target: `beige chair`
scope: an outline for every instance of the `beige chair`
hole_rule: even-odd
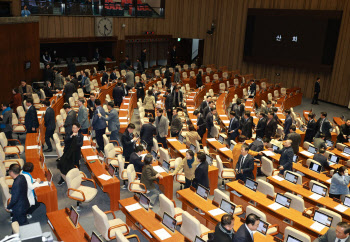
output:
[[[170,169],[174,169],[175,167],[175,159],[171,159],[169,155],[168,150],[161,147],[159,149],[160,158],[159,159],[162,163],[163,161],[164,160],[170,163]]]
[[[109,145],[107,144],[112,144],[115,150],[116,154],[122,154],[123,152],[123,148],[122,148],[117,140],[109,140],[109,139],[105,133],[103,136],[104,147],[105,146]],[[115,147],[113,143],[116,143],[117,144]]]
[[[139,193],[147,193],[147,189],[146,186],[142,183],[140,183],[140,180],[137,180],[137,172],[135,172],[134,166],[133,164],[129,164],[127,168],[128,185],[128,189],[130,192]]]
[[[287,226],[284,231],[284,240],[282,241],[286,242],[288,237],[288,235],[290,235],[299,240],[303,242],[311,242],[311,240],[310,236],[293,228],[289,226]]]
[[[84,98],[84,93],[82,88],[78,88],[77,93],[78,91],[78,97],[80,98]]]
[[[235,173],[234,169],[226,168],[224,168],[223,164],[225,163],[229,165],[229,162],[223,162],[218,154],[217,156],[216,154],[216,159],[219,171],[219,178],[223,179],[222,180],[222,184],[221,188],[224,189],[225,189],[225,185],[224,180],[228,179],[229,180],[233,180],[235,177]]]
[[[309,159],[306,160],[306,164],[309,168],[311,162],[312,162],[320,166],[322,165],[318,162],[314,160],[309,158]]]
[[[40,109],[42,107],[42,103],[41,105],[39,97],[37,93],[32,93],[33,103],[33,104],[36,109]]]
[[[178,225],[182,224],[182,215],[183,211],[181,208],[177,207],[174,201],[172,201],[163,194],[160,194],[159,197],[160,207],[158,213],[158,214],[162,219],[163,217],[164,212],[165,212],[175,219]]]
[[[205,83],[210,83],[211,81],[210,82],[210,78],[211,77],[207,76],[205,78]]]
[[[303,144],[303,148],[307,151],[309,147],[310,146],[314,146],[309,142],[305,141]]]
[[[182,225],[180,229],[180,232],[187,240],[194,241],[196,236],[200,236],[203,240],[207,241],[208,239],[208,233],[209,233],[213,232],[211,231],[197,220],[197,219],[188,213],[189,212],[184,211],[182,215]]]
[[[248,205],[245,212],[246,216],[252,213],[257,215],[258,216],[259,216],[261,221],[268,223],[269,226],[267,232],[267,234],[272,235],[277,235],[279,232],[279,228],[277,224],[273,225],[272,225],[269,223],[267,221],[265,213],[262,212],[256,208],[250,205]]]
[[[347,145],[345,145],[341,143],[337,143],[336,146],[337,149],[341,151],[343,151],[346,146]]]
[[[59,133],[59,134],[63,134],[61,135],[65,134],[64,122],[62,117],[61,115],[57,115],[56,118],[56,122]]]
[[[21,145],[21,142],[17,139],[7,139],[5,134],[6,133],[2,132],[0,134],[0,143],[3,148],[4,152],[7,154],[21,154],[23,153],[25,149],[23,145]],[[18,144],[14,146],[8,146],[8,141],[17,142]]]
[[[239,81],[236,77],[234,80],[234,86],[238,87],[239,85]]]
[[[116,238],[116,241],[119,242],[129,242],[131,238],[132,239],[135,240],[136,238],[137,242],[140,242],[140,240],[138,236],[134,234],[132,235],[124,236],[123,233],[117,230],[115,234]]]
[[[264,156],[262,156],[261,159],[261,172],[267,176],[267,177],[270,176],[277,174],[278,172],[273,166],[273,162],[268,158]]]
[[[45,100],[46,98],[45,91],[44,93],[43,89],[38,90],[40,91],[41,100]]]
[[[103,212],[97,205],[93,205],[92,208],[94,219],[94,225],[97,230],[102,236],[104,239],[108,241],[113,240],[116,238],[115,233],[118,231],[124,235],[130,234],[129,233],[130,229],[129,228],[121,219],[117,218],[116,217],[113,211],[109,211]],[[114,220],[108,220],[107,214],[109,214],[109,213],[113,215]]]
[[[294,175],[298,177],[297,179],[297,183],[295,184],[299,184],[302,185],[302,176],[298,173],[290,171],[285,170],[287,171],[284,172],[284,175],[285,177],[287,172]]]
[[[78,168],[72,168],[66,175],[66,180],[68,189],[67,194],[67,196],[71,199],[76,200],[77,202],[78,209],[81,202],[89,203],[97,194],[97,191],[95,181],[91,179],[89,179],[85,177],[83,178]],[[89,181],[93,183],[94,184],[94,188],[93,188],[86,186],[81,185],[82,181]]]
[[[119,180],[120,178],[123,182],[123,186],[122,189],[127,189],[127,186],[125,184],[128,179],[127,172],[126,168],[125,170],[124,168],[124,164],[127,163],[127,164],[130,162],[125,162],[125,158],[120,154],[117,156],[119,167]]]
[[[291,208],[292,208],[302,213],[304,212],[309,215],[313,215],[314,211],[314,208],[305,208],[305,204],[303,198],[300,197],[291,193],[287,192],[283,195],[291,199],[290,209]]]
[[[0,178],[4,177],[2,178],[6,179],[4,180],[7,185],[11,188],[14,180],[13,179],[11,176],[7,176],[6,173],[6,168],[3,162],[0,161]]]
[[[105,158],[108,164],[112,164],[115,167],[119,167],[119,162],[116,156],[117,156],[117,154],[114,147],[112,143],[108,143],[110,144],[105,145],[104,150]]]
[[[274,97],[275,99],[279,98],[279,91],[278,90],[274,90]]]
[[[331,225],[331,227],[336,228],[337,224],[340,222],[342,222],[342,216],[339,214],[328,209],[324,208],[319,208],[318,211],[327,215],[333,218]]]
[[[219,93],[226,93],[226,88],[225,83],[220,83],[219,86]]]
[[[221,203],[222,199],[224,199],[228,201],[230,201],[230,197],[222,191],[218,189],[215,189],[214,192],[214,197],[212,201],[213,204],[219,207]],[[236,216],[243,214],[243,212],[242,205],[237,205],[233,203],[235,206],[235,208],[234,215],[238,215]]]
[[[9,188],[7,184],[6,185],[5,177],[1,177],[0,180],[1,193],[1,197],[3,202],[3,206],[8,207],[6,206],[10,203],[11,195],[9,191]]]
[[[62,118],[64,122],[67,117],[67,114],[65,110],[62,108],[60,110],[60,114],[62,117]]]
[[[12,113],[12,125],[13,133],[16,134],[20,135],[21,134],[25,134],[26,132],[26,130],[25,125],[19,123],[19,122],[15,113]]]
[[[214,80],[217,81],[219,80],[219,78],[218,74],[214,74],[213,77]]]
[[[8,170],[11,164],[16,164],[20,165],[21,169],[23,167],[24,163],[23,159],[20,158],[18,154],[19,153],[10,153],[4,152],[3,148],[0,145],[0,162],[3,163],[6,169],[7,170]],[[17,158],[11,159],[6,159],[6,155],[11,155],[9,154],[17,156]]]
[[[276,194],[274,191],[274,186],[267,182],[263,180],[259,179],[257,179],[256,182],[258,183],[257,190],[258,191],[266,195],[268,195],[275,198]]]
[[[56,153],[59,159],[60,158],[61,158],[63,154],[64,149],[61,145],[61,143],[56,143]]]
[[[182,169],[176,174],[175,179],[176,181],[180,183],[180,190],[183,189],[183,185],[185,184],[185,176],[183,172],[183,169]],[[182,161],[182,159],[183,158],[179,157],[175,159],[174,164],[174,169],[176,170],[179,165]]]
[[[22,106],[18,106],[16,110],[17,110],[18,120],[19,118],[20,123],[24,124],[25,118],[25,112],[23,107]]]
[[[191,68],[192,70],[196,68],[196,64],[195,63],[191,63]]]
[[[309,186],[310,190],[311,190],[314,184],[315,184],[327,190],[326,196],[328,196],[328,194],[329,190],[327,186],[321,183],[314,180],[310,180],[309,182]],[[304,184],[307,183],[306,181]]]

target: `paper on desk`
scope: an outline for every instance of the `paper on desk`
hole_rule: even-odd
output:
[[[82,146],[81,149],[89,149],[93,147],[90,145],[86,145],[88,146]]]
[[[304,150],[305,151],[301,151],[300,153],[305,155],[309,157],[313,156],[313,154],[309,152]]]
[[[34,145],[30,146],[27,146],[26,149],[39,149],[40,148],[39,145]]]
[[[226,147],[222,147],[224,148],[220,148],[219,150],[225,152],[223,151],[227,151],[230,150]]]
[[[40,115],[44,114],[46,111],[37,111],[37,114]]]
[[[100,158],[96,155],[92,155],[94,156],[86,156],[88,157],[85,159],[89,160],[93,160],[98,159]]]
[[[192,107],[187,107],[187,110],[192,109],[190,110],[194,109],[193,110],[196,108]]]
[[[128,98],[124,97],[125,100],[130,100],[130,98]]]
[[[155,103],[159,104],[162,104],[162,101],[158,101]]]
[[[128,125],[128,122],[120,122],[120,125]]]
[[[283,206],[277,203],[274,203],[268,206],[268,207],[273,210],[277,210],[283,207]]]
[[[349,154],[345,153],[341,153],[341,155],[348,157],[350,156]]]
[[[319,232],[323,230],[326,226],[321,224],[317,222],[315,222],[309,227],[312,229]]]
[[[191,121],[195,121],[196,123],[197,119],[191,119]]]
[[[178,140],[175,138],[171,138],[167,140],[170,142],[173,142]]]
[[[88,136],[84,136],[83,140],[85,141],[89,141],[90,139],[90,137]]]
[[[127,119],[127,117],[119,117],[120,121],[121,120]]]
[[[128,111],[128,109],[119,109],[119,111]]]
[[[49,186],[48,181],[43,181],[42,183],[38,183],[34,186],[37,187]]]
[[[163,228],[155,231],[153,232],[161,239],[159,240],[164,240],[169,238],[172,236]]]
[[[101,175],[97,177],[103,180],[107,180],[106,181],[110,179],[112,179],[112,177],[108,175],[104,174]]]
[[[313,194],[308,197],[314,200],[317,200],[321,198],[322,198],[322,196],[318,194],[314,194],[316,193]]]
[[[153,169],[159,173],[166,172],[162,167],[158,166],[153,166]]]
[[[341,212],[343,212],[347,210],[349,208],[341,204],[340,204],[335,207],[333,208]]]
[[[331,177],[330,179],[326,180],[327,183],[331,183]]]
[[[134,203],[136,204],[129,205],[125,207],[127,211],[131,212],[135,210],[141,209],[141,207],[139,203]]]
[[[207,141],[211,141],[212,142],[217,140],[214,138],[208,138]]]
[[[273,156],[276,154],[274,152],[270,151],[261,151],[267,156]]]
[[[191,114],[195,111],[188,111],[188,113],[192,113]]]
[[[230,122],[230,120],[223,120],[222,122],[226,124],[229,124]]]
[[[125,105],[128,106],[130,104],[128,103],[124,103],[121,105]]]
[[[219,115],[219,117],[227,117],[227,115]]]
[[[188,149],[182,149],[178,151],[181,153],[185,153]]]
[[[252,106],[245,106],[245,108],[252,108]]]
[[[279,181],[283,181],[285,179],[277,175],[271,177]]]
[[[226,213],[226,212],[219,208],[215,209],[208,211],[211,215],[215,216]]]

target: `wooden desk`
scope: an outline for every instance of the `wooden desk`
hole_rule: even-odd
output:
[[[318,173],[309,169],[309,168],[304,167],[301,163],[293,163],[293,170],[298,171],[304,174],[303,178],[303,182],[311,180],[311,179],[314,180],[318,181],[324,184],[329,187],[330,186],[331,178],[322,173]]]
[[[235,191],[241,195],[241,197],[237,196],[230,192],[230,199],[237,204],[241,204],[245,208],[249,205],[251,205],[251,202],[255,203],[254,207],[265,213],[268,221],[272,224],[278,224],[281,232],[284,233],[285,228],[288,226],[292,226],[297,229],[309,235],[311,238],[313,240],[327,232],[328,228],[324,228],[321,232],[311,229],[310,226],[315,222],[311,219],[307,218],[300,212],[294,209],[290,208],[288,209],[284,207],[274,210],[267,207],[275,202],[266,197],[266,195],[258,191],[255,192],[236,181],[225,184],[229,191]],[[292,225],[283,220],[287,219],[294,223]]]
[[[161,241],[154,232],[155,231],[161,229],[165,229],[172,237],[162,241],[184,241],[185,239],[183,235],[176,230],[174,234],[167,228],[157,219],[155,217],[155,213],[151,210],[147,211],[143,208],[129,212],[125,207],[133,204],[138,203],[134,198],[135,197],[131,197],[119,201],[119,203],[121,210],[126,216],[126,224],[133,229],[137,229],[147,240],[152,241]],[[150,238],[143,230],[145,229],[151,234],[153,238]]]
[[[106,165],[101,163],[99,159],[98,159],[93,163],[89,163],[93,160],[87,160],[87,157],[97,155],[97,152],[91,148],[88,149],[82,149],[81,152],[84,159],[87,167],[91,173],[91,177],[95,180],[102,190],[104,192],[108,194],[110,198],[110,210],[112,211],[116,211],[119,209],[118,204],[119,199],[120,201],[120,182],[118,178],[114,177],[106,181],[97,177],[103,174],[109,175],[109,174],[106,169]],[[90,141],[84,141],[83,146],[91,145]]]
[[[321,205],[341,215],[343,219],[347,220],[348,223],[350,220],[350,209],[345,210],[347,211],[341,212],[334,208],[340,204],[336,202],[331,198],[329,197],[321,197],[320,199],[316,200],[309,197],[314,193],[309,190],[305,189],[302,185],[298,184],[294,184],[286,180],[279,181],[272,176],[266,178],[269,182],[269,183],[273,185],[275,189],[275,192],[278,192],[283,193],[288,191],[302,196],[304,200],[306,209],[307,208],[312,206],[315,207]]]
[[[333,117],[333,121],[336,125],[341,126],[342,124],[346,124],[345,123],[340,117]]]
[[[78,223],[78,227],[75,227],[71,221],[70,222],[69,216],[66,212],[66,209],[56,211],[47,213],[48,221],[48,223],[55,235],[57,239],[57,240],[67,242],[74,242],[87,241],[84,235],[87,234],[83,227]]]

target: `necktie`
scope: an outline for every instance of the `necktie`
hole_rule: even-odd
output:
[[[240,163],[239,172],[241,172],[242,166],[244,162],[245,156],[244,157],[243,155]]]
[[[253,232],[250,233],[250,234],[252,238],[252,241],[254,241]],[[340,242],[339,240],[338,242]]]

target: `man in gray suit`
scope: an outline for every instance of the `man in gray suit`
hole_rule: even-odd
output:
[[[67,114],[67,116],[64,124],[65,132],[66,135],[70,135],[70,134],[72,131],[72,125],[77,121],[76,117],[76,113],[71,107],[69,104],[65,104],[64,103],[63,108]]]
[[[85,101],[83,98],[80,98],[78,101],[78,105],[79,107],[77,120],[81,127],[80,131],[81,129],[82,134],[88,134],[88,129],[90,125],[89,122],[88,117],[88,113],[87,109],[84,105]]]
[[[126,87],[127,91],[128,91],[134,87],[134,82],[135,78],[134,77],[134,73],[132,72],[130,66],[127,70],[126,77],[125,75],[126,81]]]
[[[325,134],[321,133],[320,133],[318,138],[314,138],[313,143],[313,144],[318,150],[322,148],[327,149],[327,147],[325,139]]]
[[[301,135],[297,133],[296,132],[296,127],[295,125],[291,125],[289,130],[289,134],[287,135],[286,139],[292,140],[292,146],[294,154],[297,154],[299,151],[299,147],[301,143]]]
[[[112,102],[108,102],[107,108],[108,108],[109,113],[107,113],[108,117],[103,117],[101,113],[98,113],[98,116],[102,119],[106,121],[108,121],[108,128],[111,133],[110,138],[111,141],[118,141],[119,145],[120,145],[119,135],[120,125],[118,113],[116,109],[114,109],[114,103]]]
[[[169,148],[167,146],[166,138],[168,134],[169,122],[169,120],[161,114],[163,114],[163,109],[158,109],[157,112],[156,123],[157,141],[163,144],[163,145],[165,149]]]
[[[182,129],[183,125],[183,124],[180,117],[179,118],[178,113],[179,109],[178,108],[174,108],[173,111],[173,115],[171,123],[171,127],[170,129],[172,138],[173,137],[178,137],[179,134]]]
[[[101,105],[101,101],[98,99],[97,98],[95,102],[96,106],[96,109],[93,116],[92,125],[95,132],[96,141],[99,147],[99,151],[104,151],[104,145],[103,138],[103,134],[105,134],[106,126],[107,126],[106,121],[99,117],[98,115],[99,113],[104,117],[106,116],[105,112]]]
[[[350,225],[346,222],[339,222],[336,228],[329,228],[327,232],[326,233],[315,240],[313,241],[316,242],[350,242]]]

